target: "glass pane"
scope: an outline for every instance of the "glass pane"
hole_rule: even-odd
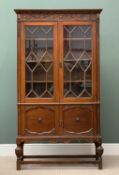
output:
[[[79,25],[81,26],[65,26],[64,29],[64,94],[65,98],[68,97],[78,97],[76,98],[91,97],[92,95],[92,27],[88,25],[82,26],[84,25]]]
[[[54,87],[53,80],[53,27],[49,26],[27,26],[25,29],[25,49],[26,73],[26,97],[39,98],[52,98],[54,93],[53,85]]]

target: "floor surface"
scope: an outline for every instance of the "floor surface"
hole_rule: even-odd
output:
[[[101,170],[100,171],[97,167],[97,165],[83,164],[78,164],[80,165],[74,164],[66,164],[62,165],[54,164],[56,165],[50,164],[51,165],[46,164],[28,165],[22,165],[22,170],[18,171],[16,169],[16,157],[0,157],[0,175],[119,175],[119,156],[103,156],[103,169]]]

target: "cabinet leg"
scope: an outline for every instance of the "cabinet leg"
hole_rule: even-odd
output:
[[[102,169],[102,155],[104,150],[102,146],[102,143],[97,141],[96,143],[95,141],[96,154],[96,159],[98,162],[98,168],[101,169]]]
[[[102,169],[102,158],[99,158],[98,168],[101,169]]]
[[[98,144],[99,143],[95,142],[95,148],[96,156],[96,160],[98,160],[98,155],[97,150]]]
[[[21,160],[23,160],[24,156],[23,158],[24,154],[24,143],[22,141],[21,145],[22,151],[22,156]]]
[[[16,169],[19,170],[21,170],[21,163],[19,159],[17,159],[16,165]]]
[[[17,144],[17,146],[15,150],[16,156],[17,156],[16,169],[19,170],[21,169],[21,163],[23,159],[23,147],[24,143],[19,141]]]

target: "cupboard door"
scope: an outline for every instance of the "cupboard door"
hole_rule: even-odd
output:
[[[25,119],[24,124],[25,122],[24,130],[26,135],[55,135],[57,132],[57,121],[58,113],[57,115],[58,110],[57,107],[47,106],[28,106],[30,107],[26,107],[25,112]]]
[[[68,102],[79,102],[84,101],[88,102],[91,101],[96,100],[96,96],[98,92],[96,92],[97,82],[98,68],[97,68],[96,37],[96,27],[95,23],[91,22],[62,22],[60,27],[61,31],[60,34],[60,38],[62,38],[62,41],[60,42],[61,50],[60,54],[62,65],[62,67],[60,67],[60,80],[61,84],[60,89],[60,97],[61,101]]]
[[[52,102],[57,100],[58,96],[57,91],[58,93],[57,87],[58,89],[57,83],[58,81],[56,77],[58,77],[57,60],[57,23],[53,22],[24,22],[22,25],[22,29],[21,38],[22,42],[21,49],[22,69],[23,73],[22,78],[22,86],[21,98],[26,102]]]
[[[92,134],[91,135],[95,133],[96,132],[95,127],[95,123],[94,125],[95,119],[94,114],[95,114],[94,110],[92,106],[82,106],[84,105],[76,106],[78,105],[74,106],[66,105],[68,106],[64,106],[63,109],[62,117],[63,121],[63,134],[70,135],[68,134],[81,135],[88,135]]]

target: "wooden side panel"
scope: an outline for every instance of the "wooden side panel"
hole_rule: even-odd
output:
[[[24,135],[25,121],[25,115],[24,110],[25,110],[23,105],[18,105],[18,135]]]

